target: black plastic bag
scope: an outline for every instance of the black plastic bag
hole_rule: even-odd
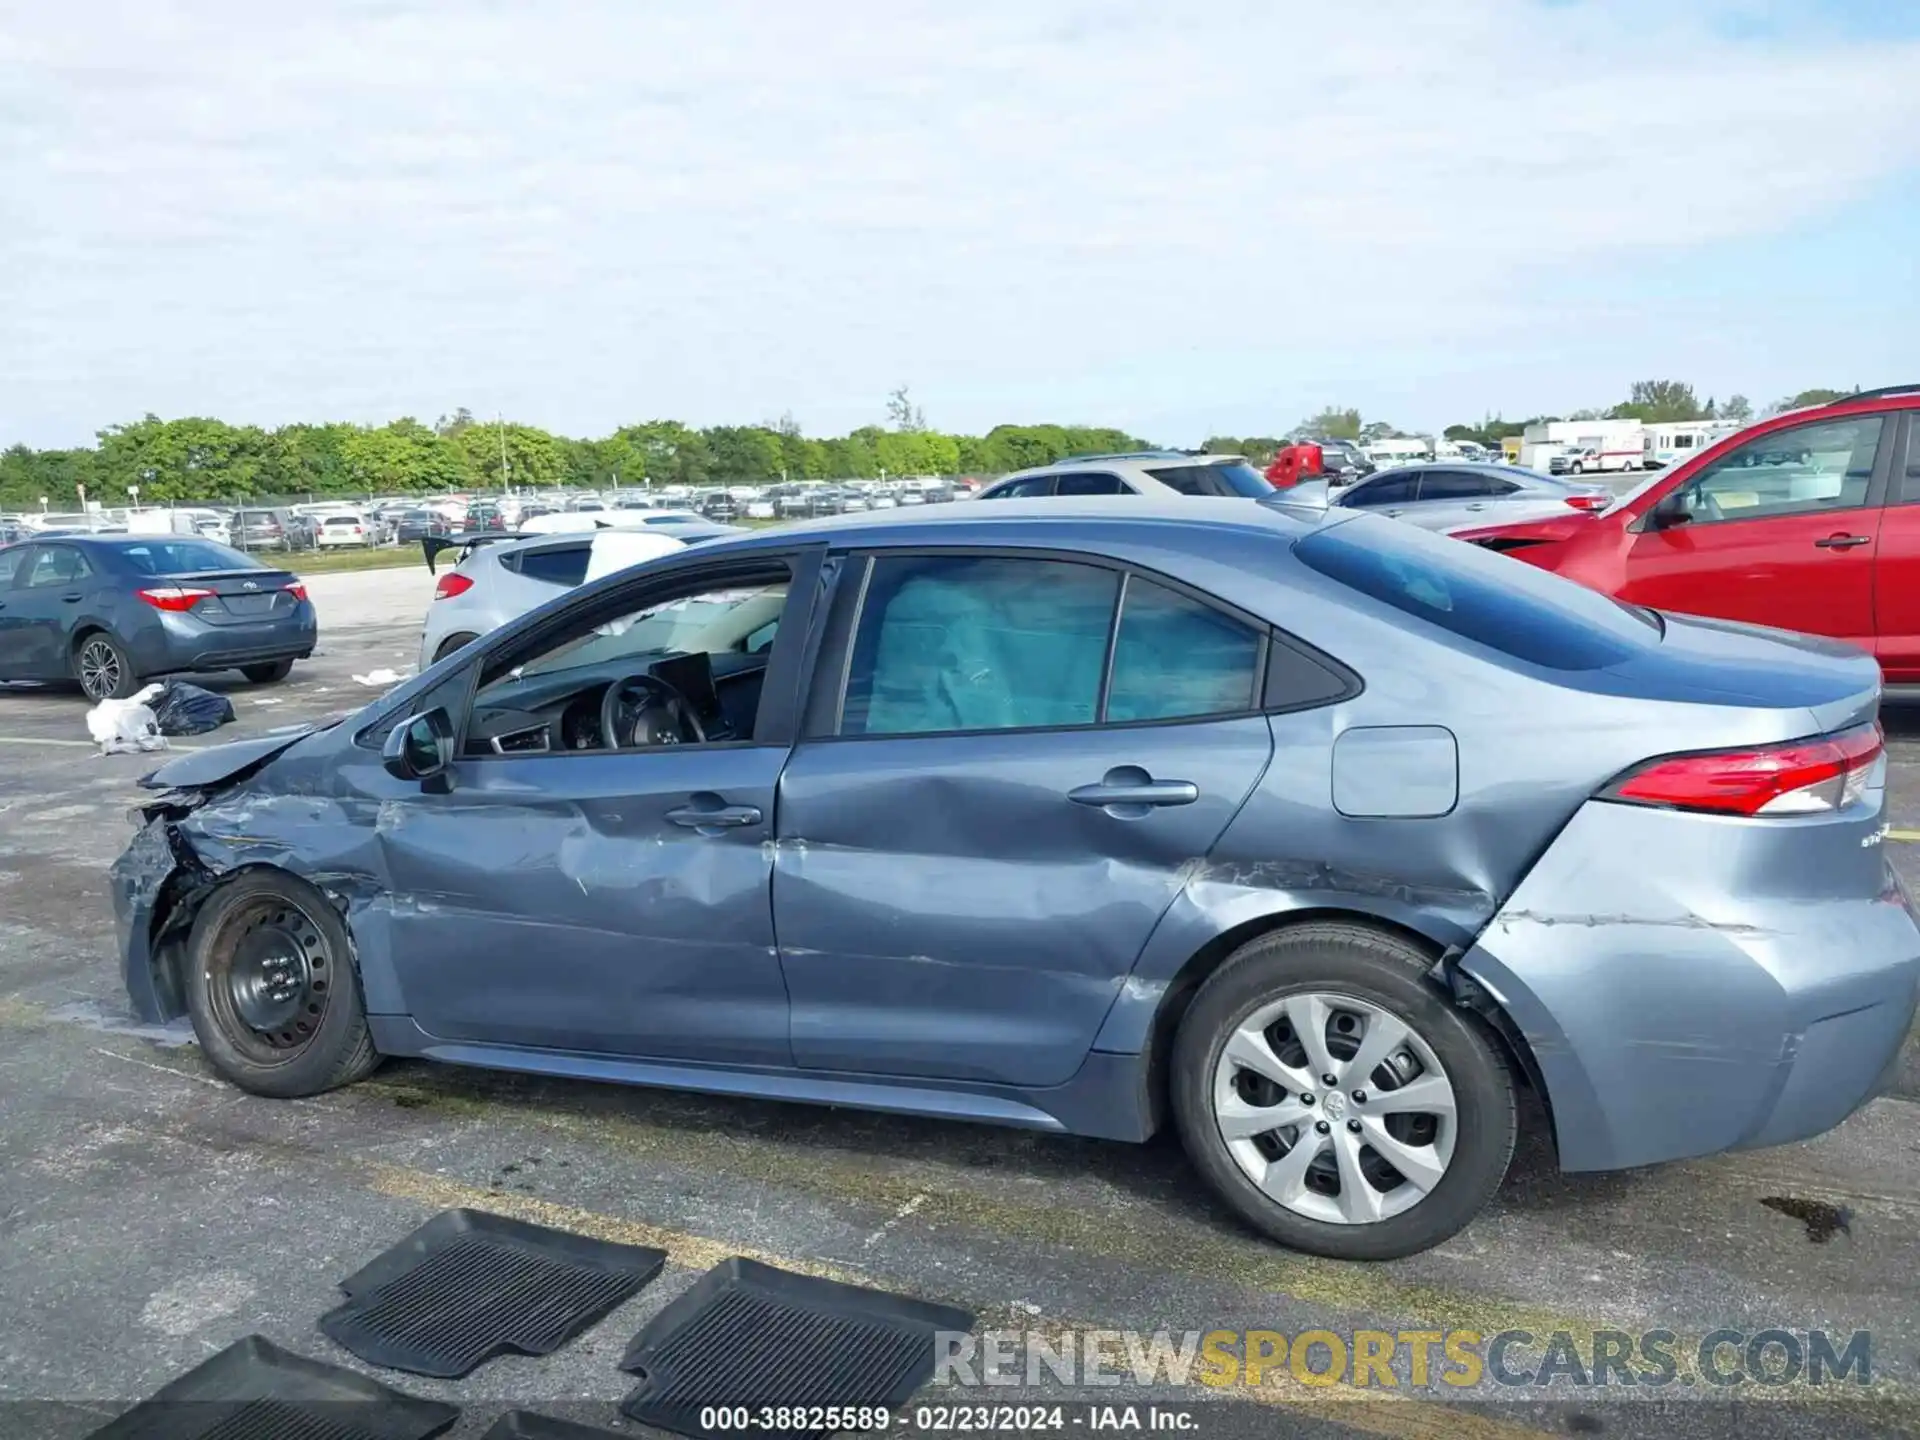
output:
[[[161,694],[151,704],[160,733],[167,736],[190,736],[209,732],[235,719],[234,709],[227,697],[186,682],[167,681]]]

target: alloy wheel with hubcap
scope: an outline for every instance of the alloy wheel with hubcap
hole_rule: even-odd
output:
[[[116,696],[123,688],[128,678],[122,656],[117,646],[105,635],[95,634],[83,642],[75,659],[79,682],[88,698],[97,701]]]
[[[1241,1171],[1275,1202],[1306,1218],[1337,1224],[1365,1224],[1398,1215],[1424,1199],[1445,1175],[1453,1153],[1457,1105],[1451,1081],[1435,1052],[1417,1032],[1376,1003],[1347,995],[1312,990],[1260,1005],[1235,1028],[1215,1068],[1213,1106],[1221,1134]]]
[[[1171,1111],[1191,1161],[1217,1194],[1259,1231],[1292,1248],[1345,1260],[1385,1260],[1419,1253],[1458,1233],[1488,1203],[1505,1173],[1519,1130],[1513,1076],[1502,1042],[1482,1018],[1460,1006],[1433,976],[1434,952],[1412,938],[1356,919],[1311,919],[1282,926],[1245,942],[1210,973],[1184,1009],[1174,1035],[1167,1073]]]

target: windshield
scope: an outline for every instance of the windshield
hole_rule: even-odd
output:
[[[121,547],[120,554],[136,570],[145,575],[174,575],[229,570],[258,570],[264,567],[251,557],[221,544],[202,540],[158,539]]]
[[[548,674],[648,654],[680,654],[729,649],[750,631],[778,618],[786,598],[786,582],[775,585],[711,592],[645,609],[609,623],[528,663],[518,672],[522,677]]]

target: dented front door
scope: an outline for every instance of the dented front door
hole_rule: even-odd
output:
[[[413,794],[382,805],[381,840],[391,880],[392,966],[408,1012],[423,1029],[442,1038],[658,1058],[789,1064],[787,998],[774,945],[769,895],[775,783],[788,752],[775,745],[462,759],[450,795]]]

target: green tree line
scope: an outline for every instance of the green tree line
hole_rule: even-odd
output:
[[[1718,418],[1743,425],[1755,418],[1755,409],[1747,396],[1735,394],[1722,401],[1710,396],[1702,401],[1691,384],[1672,380],[1650,380],[1632,383],[1627,398],[1611,406],[1509,420],[1495,413],[1477,422],[1448,424],[1441,434],[1451,441],[1469,440],[1496,449],[1504,439],[1520,436],[1529,425],[1554,421],[1610,418],[1633,419],[1650,424]],[[1410,434],[1384,419],[1366,419],[1358,408],[1331,405],[1303,419],[1287,436],[1210,437],[1204,447],[1212,453],[1241,453],[1262,464],[1271,459],[1274,452],[1290,440],[1337,439],[1366,443]],[[1822,387],[1805,390],[1772,403],[1764,413],[1771,415],[1837,401],[1857,391]]]
[[[503,477],[516,488],[763,484],[777,480],[875,478],[885,475],[988,475],[1051,462],[1069,454],[1142,448],[1145,443],[1115,428],[1003,424],[980,436],[933,431],[902,389],[888,401],[893,427],[867,426],[830,440],[805,436],[789,415],[764,425],[693,428],[672,420],[625,426],[599,439],[575,439],[516,422],[480,422],[464,409],[431,425],[406,417],[381,426],[300,423],[267,429],[200,417],[162,419],[153,415],[101,431],[91,448],[40,450],[19,444],[0,452],[0,509],[75,508],[80,494],[110,507],[126,503],[128,489],[138,487],[140,504],[309,496],[358,496],[500,488]]]

